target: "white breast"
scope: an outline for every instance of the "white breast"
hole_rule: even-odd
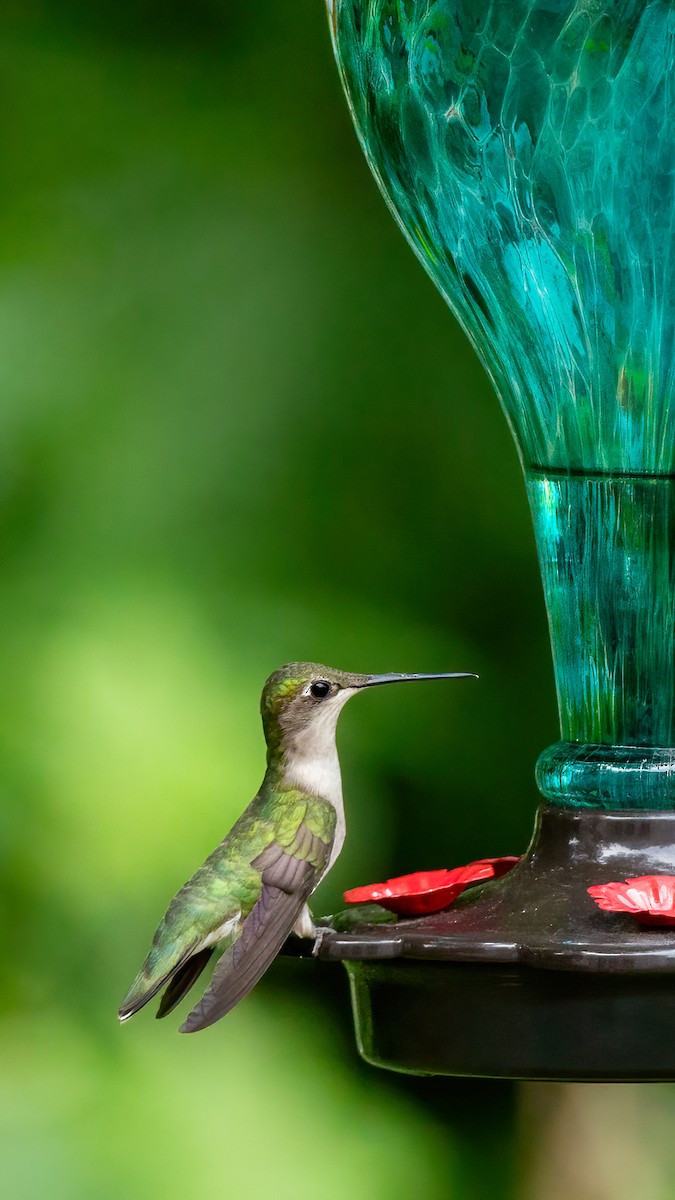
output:
[[[340,767],[337,752],[333,748],[333,753],[319,757],[313,756],[289,757],[284,774],[287,783],[301,791],[327,800],[337,808],[342,808],[343,799]]]
[[[336,828],[329,861],[321,877],[330,869],[340,852],[345,839],[346,829],[340,768],[337,752],[333,743],[332,752],[326,755],[306,757],[292,757],[288,760],[285,772],[285,780],[291,786],[307,794],[317,796],[329,802],[336,811]]]
[[[354,694],[354,689],[344,689],[301,734],[287,744],[284,777],[286,784],[308,794],[317,796],[331,804],[336,812],[336,830],[329,860],[323,875],[329,870],[342,849],[346,831],[340,767],[335,739],[335,732],[338,715],[348,698]]]

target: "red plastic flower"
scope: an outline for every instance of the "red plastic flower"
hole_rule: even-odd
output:
[[[628,879],[624,882],[615,882],[592,886],[586,889],[601,909],[613,912],[628,913],[636,920],[644,925],[667,926],[675,926],[675,875],[650,875]]]
[[[401,916],[412,916],[428,914],[448,907],[469,884],[503,875],[520,860],[514,855],[498,858],[485,858],[448,870],[422,871],[398,877],[380,883],[352,889],[343,894],[348,903],[375,903]]]
[[[492,877],[497,878],[509,872],[517,863],[521,861],[521,856],[503,856],[477,860],[468,866],[473,867],[483,864],[489,864],[492,868]]]

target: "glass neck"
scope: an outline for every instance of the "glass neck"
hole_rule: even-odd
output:
[[[625,809],[675,809],[675,476],[525,469],[550,626],[562,741],[543,753],[536,768],[540,788],[549,801],[563,805]]]

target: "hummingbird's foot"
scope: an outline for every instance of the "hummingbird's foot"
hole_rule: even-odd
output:
[[[312,939],[316,937],[317,931],[309,906],[305,904],[302,909],[299,916],[294,925],[292,932],[297,936],[301,938]]]
[[[324,926],[317,926],[315,929],[315,933],[314,944],[312,950],[312,957],[318,957],[321,949],[322,943],[326,935],[329,931],[328,927]]]

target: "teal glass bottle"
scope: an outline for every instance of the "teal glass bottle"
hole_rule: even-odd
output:
[[[675,3],[660,0],[327,0],[335,51],[361,144],[387,202],[408,240],[463,326],[492,379],[519,448],[531,505],[549,618],[562,738],[541,755],[536,772],[540,789],[552,804],[609,809],[675,809],[674,701],[675,697]]]

